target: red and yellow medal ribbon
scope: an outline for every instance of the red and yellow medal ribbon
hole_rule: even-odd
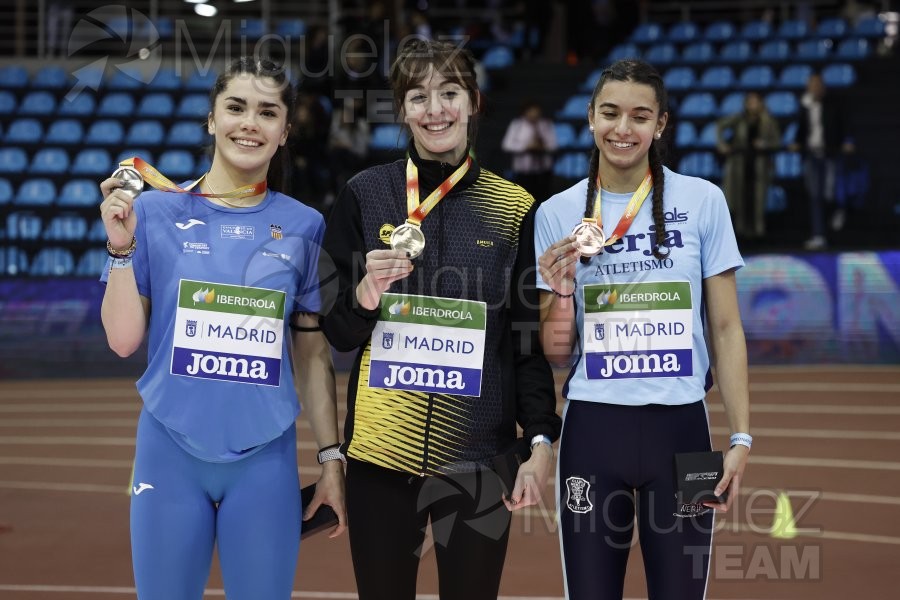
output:
[[[641,184],[632,196],[624,212],[612,234],[605,241],[604,246],[611,245],[624,236],[631,225],[644,201],[650,193],[653,183],[651,172],[648,170],[646,175]],[[597,193],[594,206],[593,218],[583,218],[581,222],[589,222],[593,223],[602,229],[601,200],[602,185],[598,173],[597,182]]]
[[[173,182],[162,174],[154,167],[139,157],[132,157],[124,160],[119,163],[121,167],[128,167],[136,170],[148,184],[158,190],[166,192],[188,193],[198,196],[204,197],[237,199],[255,196],[261,194],[267,190],[267,184],[265,180],[257,183],[241,187],[226,193],[209,194],[191,191],[198,185],[205,175],[187,188],[183,188]]]
[[[418,170],[412,159],[408,159],[406,171],[406,186],[407,200],[408,222],[418,226],[445,195],[460,181],[470,168],[472,163],[472,157],[467,157],[466,161],[432,192],[423,202],[419,203],[419,189]]]

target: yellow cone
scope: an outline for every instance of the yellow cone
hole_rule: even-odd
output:
[[[770,534],[772,538],[786,539],[790,539],[797,536],[797,531],[791,504],[789,498],[786,493],[781,492],[777,498],[775,511],[774,522]]]

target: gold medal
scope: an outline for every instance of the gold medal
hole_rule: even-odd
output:
[[[390,244],[392,249],[406,252],[411,260],[417,257],[423,252],[425,245],[425,237],[420,226],[412,222],[408,221],[394,229],[390,236]]]
[[[134,199],[143,191],[144,184],[144,180],[138,170],[127,166],[122,166],[115,171],[111,176],[122,181],[124,185],[120,189],[130,196]]]
[[[602,252],[606,239],[602,229],[591,220],[586,219],[574,228],[571,235],[575,237],[576,248],[582,256],[591,257],[596,255]]]

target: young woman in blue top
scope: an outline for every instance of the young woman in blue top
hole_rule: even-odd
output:
[[[217,546],[226,593],[230,599],[290,598],[299,546],[301,522],[295,423],[302,399],[319,448],[338,445],[334,378],[329,345],[316,325],[320,306],[317,265],[324,224],[318,212],[265,186],[287,136],[294,95],[283,70],[271,62],[247,58],[236,60],[219,76],[211,92],[207,131],[214,137],[215,149],[211,169],[187,191],[141,193],[135,200],[115,177],[102,181],[101,215],[109,238],[110,268],[106,270],[102,317],[110,347],[124,358],[137,350],[148,332],[148,368],[137,384],[144,406],[138,424],[131,515],[131,539],[136,587],[141,600],[200,600],[208,577],[213,545]],[[326,460],[307,518],[322,504],[333,506],[341,521],[330,534],[332,538],[345,529],[343,468],[340,460]],[[341,458],[334,450],[320,454],[320,459]]]
[[[587,108],[595,143],[588,178],[543,203],[536,214],[535,241],[542,301],[540,335],[547,358],[561,366],[575,362],[562,392],[567,400],[559,452],[558,483],[561,541],[568,599],[620,598],[636,519],[651,599],[701,600],[705,594],[713,525],[713,508],[725,511],[736,499],[750,447],[746,346],[737,301],[734,272],[743,265],[722,192],[709,181],[677,174],[662,166],[658,149],[668,121],[667,95],[659,74],[647,63],[631,60],[616,62],[603,72]],[[711,384],[710,353],[715,363],[718,384],[732,433],[732,447],[725,453],[723,477],[714,492],[728,492],[727,502],[707,504],[677,501],[673,463],[675,453],[710,451],[711,441],[704,397]],[[590,240],[573,234],[575,228],[590,223],[604,232]]]

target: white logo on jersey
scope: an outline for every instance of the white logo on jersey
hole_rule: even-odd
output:
[[[187,230],[196,225],[206,225],[206,223],[202,221],[197,219],[191,218],[187,223],[183,223],[177,222],[175,224],[179,229],[183,230]]]
[[[133,487],[133,492],[135,496],[139,495],[146,490],[150,489],[154,489],[153,485],[142,482],[141,481],[138,485]]]

